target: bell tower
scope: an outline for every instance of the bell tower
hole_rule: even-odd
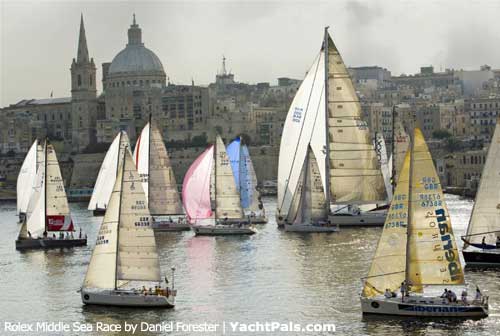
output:
[[[89,54],[87,44],[84,23],[82,14],[81,18],[78,44],[77,59],[73,58],[71,66],[71,84],[72,106],[72,147],[73,151],[80,152],[90,144],[95,142],[95,130],[97,109],[96,90],[96,67],[93,58],[89,58]]]

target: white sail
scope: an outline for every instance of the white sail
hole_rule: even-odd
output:
[[[466,240],[471,243],[482,244],[483,237],[485,237],[485,243],[491,245],[495,245],[500,232],[500,124],[497,122],[493,136],[489,147],[485,165],[483,169],[479,187],[476,197],[475,202],[469,224],[467,230],[467,235]]]
[[[66,194],[64,186],[64,182],[62,176],[54,147],[50,144],[46,144],[46,149],[46,192],[46,205],[47,231],[73,231],[74,229]]]
[[[326,203],[326,199],[322,183],[319,168],[314,153],[310,147],[309,148],[304,167],[304,180],[302,183],[303,186],[300,194],[301,198],[299,207],[299,211],[294,221],[294,224],[302,224],[311,225],[322,221],[326,222],[328,218],[328,207]]]
[[[328,104],[327,109],[328,117],[330,185],[329,189],[333,203],[356,204],[384,202],[387,198],[384,182],[375,151],[372,144],[369,130],[366,123],[361,119],[361,106],[350,76],[338,50],[327,32],[327,38],[328,62],[327,66],[328,74]]]
[[[32,193],[29,202],[26,214],[26,226],[25,230],[20,230],[26,234],[29,232],[33,238],[42,237],[46,229],[45,192],[45,180],[46,170],[45,159],[46,143],[42,149],[43,162],[39,166],[35,181],[35,185]]]
[[[381,132],[376,134],[375,144],[374,144],[379,161],[386,190],[387,195],[389,200],[393,199],[392,198],[391,171],[391,160],[388,160],[387,155],[387,151],[385,141]]]
[[[28,152],[24,160],[19,173],[17,180],[17,189],[16,187],[17,195],[17,213],[26,213],[28,205],[33,188],[35,184],[37,168],[37,156],[38,142],[39,141],[35,140]]]
[[[160,132],[156,126],[150,122],[144,128],[138,141],[134,151],[134,156],[137,168],[140,175],[143,180],[143,186],[148,202],[149,209],[152,215],[181,214],[183,211],[174,174],[168,154]]]
[[[237,189],[230,162],[223,141],[218,134],[216,138],[215,161],[215,186],[216,190],[215,194],[216,206],[216,218],[243,218],[244,214],[240,202],[240,196]]]
[[[106,214],[100,229],[97,240],[84,282],[84,288],[112,288],[119,287],[131,281],[160,281],[160,269],[154,233],[151,227],[151,217],[146,203],[145,196],[140,179],[129,151],[125,151],[124,164],[120,168]]]
[[[106,209],[111,195],[118,171],[118,163],[122,154],[121,152],[124,148],[128,148],[130,151],[130,146],[128,137],[125,131],[120,131],[113,141],[108,150],[101,166],[87,210]]]
[[[321,174],[324,187],[325,183],[326,133],[325,112],[325,102],[324,91],[325,81],[324,56],[322,51],[316,58],[298,90],[290,106],[284,125],[280,145],[278,175],[278,212],[286,217],[291,205],[293,196],[298,184],[299,178],[309,145],[310,144],[316,156]]]

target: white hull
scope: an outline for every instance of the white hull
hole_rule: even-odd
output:
[[[386,211],[378,211],[376,212],[363,212],[359,214],[330,214],[329,219],[333,224],[341,226],[382,226],[384,225],[387,213]]]
[[[97,291],[82,289],[81,294],[82,302],[86,304],[114,306],[139,307],[154,307],[173,308],[175,305],[175,295],[170,295],[169,297],[157,295],[145,295],[139,292],[128,291],[101,290]]]
[[[212,236],[219,235],[249,235],[257,233],[255,230],[249,227],[243,226],[241,227],[225,225],[207,225],[205,226],[192,226],[196,236],[197,235],[208,235]]]
[[[304,224],[296,225],[297,224],[291,225],[285,224],[283,229],[287,232],[293,232],[314,233],[322,233],[337,232],[339,231],[338,227],[334,226],[316,225],[308,225]]]
[[[361,306],[363,314],[372,314],[419,317],[484,317],[488,316],[488,308],[487,297],[485,303],[477,302],[473,302],[469,304],[465,304],[461,301],[454,303],[447,303],[445,299],[437,297],[411,296],[405,298],[404,302],[401,302],[401,298],[392,298],[388,299],[384,297],[367,298],[361,297]]]

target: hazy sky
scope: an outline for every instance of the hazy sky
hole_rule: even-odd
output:
[[[144,44],[159,56],[167,74],[174,83],[190,83],[193,78],[197,84],[207,84],[213,81],[221,62],[222,54],[226,55],[228,64],[238,81],[250,83],[265,81],[275,83],[278,76],[302,78],[320,48],[324,26],[329,25],[331,34],[345,61],[349,66],[376,65],[386,67],[394,74],[418,72],[420,66],[433,64],[437,71],[447,68],[474,69],[485,63],[500,68],[500,0],[423,0],[291,1],[126,1],[0,1],[0,106],[5,106],[26,98],[46,98],[52,90],[55,97],[70,96],[70,67],[72,58],[76,57],[80,12],[84,15],[89,51],[98,68],[98,90],[101,90],[101,63],[110,61],[127,43],[127,30],[135,13],[143,34]]]

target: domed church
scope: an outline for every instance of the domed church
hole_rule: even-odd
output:
[[[106,88],[113,88],[129,86],[134,86],[147,87],[152,86],[161,87],[165,85],[166,75],[162,63],[156,54],[152,51],[144,46],[142,39],[142,32],[139,26],[136,22],[135,13],[133,17],[133,22],[128,31],[128,42],[125,48],[115,56],[108,68],[105,82]]]

